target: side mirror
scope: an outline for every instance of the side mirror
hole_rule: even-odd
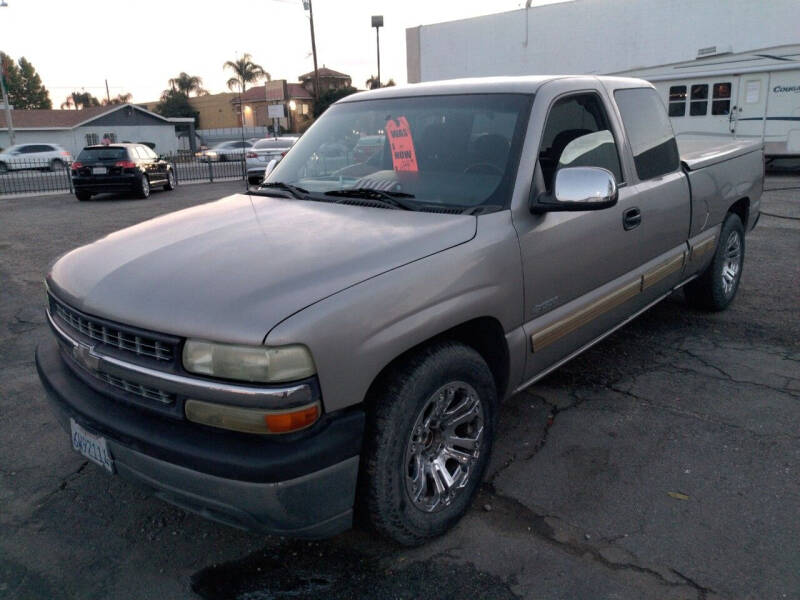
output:
[[[268,179],[267,178],[271,173],[277,165],[280,160],[280,159],[275,158],[271,160],[270,160],[265,169],[264,176],[264,180]]]
[[[614,176],[610,171],[599,167],[566,167],[558,170],[555,179],[554,192],[542,194],[532,199],[530,208],[533,213],[540,213],[556,211],[575,211],[598,210],[608,208],[616,204],[618,196],[617,184]]]

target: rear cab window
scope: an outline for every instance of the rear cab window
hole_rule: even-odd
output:
[[[632,150],[636,171],[640,180],[649,180],[676,171],[680,164],[679,155],[672,128],[661,100],[655,90],[651,88],[618,89],[614,95]]]

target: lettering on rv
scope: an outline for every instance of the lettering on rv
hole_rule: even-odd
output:
[[[800,86],[782,86],[778,85],[773,88],[773,93],[789,93],[793,92],[796,93],[800,93]]]

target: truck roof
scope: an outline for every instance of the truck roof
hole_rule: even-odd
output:
[[[356,93],[339,100],[340,103],[382,98],[392,98],[427,95],[462,94],[495,93],[512,93],[533,94],[545,83],[559,79],[574,79],[577,83],[581,80],[612,82],[615,87],[653,87],[650,83],[641,79],[584,75],[541,75],[537,76],[506,76],[457,79],[427,82],[390,87]]]

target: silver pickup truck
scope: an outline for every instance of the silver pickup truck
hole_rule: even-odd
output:
[[[75,449],[105,469],[141,484],[180,507],[235,526],[298,537],[326,537],[350,527],[356,510],[379,532],[403,544],[416,544],[446,531],[466,512],[487,466],[502,400],[530,385],[683,286],[690,305],[721,311],[733,300],[742,273],[746,233],[757,223],[763,182],[763,153],[760,143],[741,141],[716,146],[694,140],[680,153],[662,102],[650,84],[635,79],[567,76],[453,81],[383,89],[352,95],[332,106],[278,163],[259,190],[173,213],[120,231],[62,256],[46,275],[48,316],[55,338],[37,348],[36,362],[45,390]],[[319,161],[320,148],[337,146],[347,158],[328,166]],[[364,155],[352,152],[362,136],[378,136],[378,151]]]

